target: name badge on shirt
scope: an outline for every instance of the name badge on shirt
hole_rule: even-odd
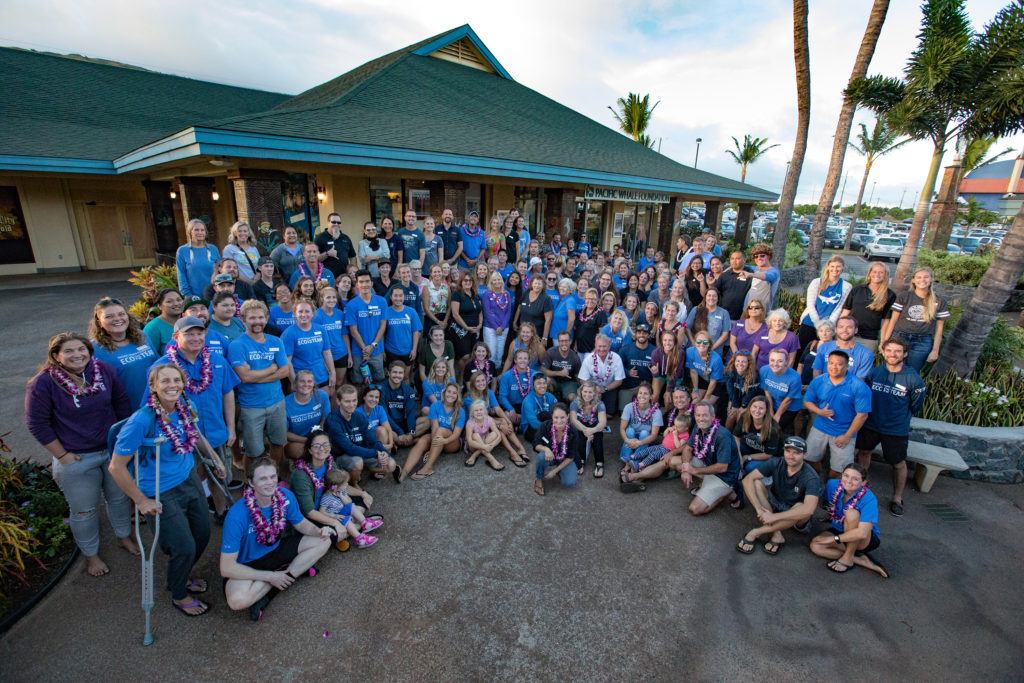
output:
[[[138,352],[143,352],[148,351],[150,347],[147,345],[141,345],[136,347]]]
[[[274,352],[276,352],[280,350],[278,347],[271,347],[270,346],[269,351]]]

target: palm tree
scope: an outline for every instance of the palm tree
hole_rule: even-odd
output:
[[[767,138],[757,138],[747,134],[744,138],[744,142],[742,146],[734,135],[732,137],[736,151],[726,150],[734,159],[741,169],[741,182],[745,182],[745,178],[748,166],[756,162],[764,153],[773,148],[780,145],[776,144],[764,147],[767,142]]]
[[[805,276],[809,280],[817,276],[820,270],[821,255],[824,239],[826,223],[830,215],[838,189],[854,115],[857,104],[849,95],[844,95],[844,99],[837,122],[829,167],[816,211],[807,252]],[[872,57],[887,14],[890,0],[874,0],[862,40],[857,53],[849,82],[853,82],[865,76]]]
[[[958,206],[959,189],[966,175],[972,171],[990,164],[1015,150],[1008,148],[990,156],[985,156],[996,141],[995,136],[987,135],[964,142],[965,138],[961,137],[957,139],[956,156],[952,165],[948,167],[940,191],[940,195],[934,205],[940,207],[929,215],[928,229],[922,246],[933,249],[944,250],[949,241]]]
[[[962,0],[928,0],[923,7],[923,17],[918,46],[904,69],[904,79],[877,76],[861,79],[848,88],[848,96],[885,117],[887,125],[914,139],[933,141],[933,156],[916,209],[907,244],[893,280],[894,290],[906,289],[915,262],[922,229],[929,209],[946,143],[955,136],[976,137],[986,135],[1004,136],[1021,129],[1024,116],[1024,101],[1017,93],[1024,78],[1024,7],[1018,0],[1002,9],[980,34],[973,31]]]
[[[793,152],[781,193],[773,242],[773,265],[781,269],[785,262],[791,216],[808,140],[810,113],[810,81],[808,23],[808,0],[794,0],[793,5],[794,37],[794,57],[796,74],[798,123]]]
[[[649,94],[645,94],[642,98],[637,94],[630,92],[626,98],[618,98],[617,103],[618,111],[609,106],[610,111],[618,122],[621,130],[638,142],[649,148],[653,147],[653,141],[645,132],[651,120],[653,112],[660,102],[656,102],[653,106],[649,106]]]
[[[855,206],[850,228],[847,232],[845,240],[844,250],[849,250],[853,232],[859,216],[863,197],[868,177],[874,162],[880,157],[896,149],[910,141],[909,138],[897,142],[899,135],[896,131],[888,129],[881,119],[876,119],[874,128],[870,136],[864,123],[859,124],[861,129],[857,136],[860,144],[848,143],[851,147],[865,157],[865,167]]]

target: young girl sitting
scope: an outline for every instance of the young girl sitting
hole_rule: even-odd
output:
[[[431,405],[440,399],[443,389],[447,384],[455,382],[450,370],[450,362],[442,357],[435,360],[431,367],[429,375],[422,383],[422,405],[421,414],[425,416],[429,415]]]
[[[496,397],[494,392],[487,383],[486,373],[478,371],[472,374],[467,384],[467,393],[464,402],[464,409],[468,416],[472,404],[478,400],[484,403],[489,416],[493,417],[497,429],[501,438],[501,442],[508,452],[513,463],[517,467],[524,467],[528,459],[525,448],[518,438],[514,426],[505,414]]]
[[[349,480],[349,474],[346,470],[330,469],[324,474],[324,482],[327,488],[321,498],[319,512],[337,517],[359,549],[369,548],[377,542],[378,538],[367,533],[384,525],[382,520],[370,520],[365,518],[360,509],[355,506],[348,494],[347,487]],[[343,546],[347,547],[346,539],[336,539],[336,545],[340,551]]]
[[[674,421],[666,431],[660,445],[652,445],[639,449],[624,459],[624,466],[620,473],[621,489],[624,493],[643,490],[643,485],[635,483],[639,480],[654,479],[671,470],[680,470],[682,463],[682,452],[689,438],[689,430],[691,423],[691,415],[685,411],[677,411],[674,417]]]
[[[751,362],[750,353],[742,350],[735,353],[727,366],[724,380],[728,397],[728,409],[726,427],[731,432],[744,409],[755,396],[762,395],[759,378],[755,371],[755,364]]]
[[[492,454],[493,449],[502,441],[502,436],[495,421],[487,413],[487,405],[482,399],[474,399],[469,408],[469,419],[466,425],[466,449],[469,454],[468,459],[464,463],[467,468],[475,465],[477,459],[482,456],[487,460],[489,466],[496,471],[504,470],[504,466],[499,464]]]

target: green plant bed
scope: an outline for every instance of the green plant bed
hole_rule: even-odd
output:
[[[924,378],[927,390],[926,399],[920,417],[963,426],[988,427],[1019,427],[1024,424],[1024,377],[1009,367],[1001,365],[980,365],[970,378],[962,379],[951,373],[943,377],[928,375]]]
[[[68,506],[62,494],[52,478],[50,467],[30,462],[7,459],[0,462],[0,622],[31,599],[59,573],[75,551],[75,544],[68,525]]]
[[[931,267],[936,282],[948,284],[975,287],[980,283],[982,277],[991,265],[996,251],[989,248],[983,254],[974,256],[951,254],[944,251],[921,249],[918,253],[916,267]],[[1024,287],[1024,276],[1016,286]]]

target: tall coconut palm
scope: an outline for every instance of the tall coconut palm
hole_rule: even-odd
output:
[[[894,290],[906,289],[916,259],[918,244],[935,186],[946,143],[955,136],[1007,135],[1021,129],[1024,124],[1024,98],[1020,94],[1024,76],[1024,4],[1017,0],[1001,10],[981,33],[974,33],[965,9],[965,0],[927,0],[923,7],[923,17],[918,46],[908,61],[903,79],[874,76],[860,80],[848,89],[848,96],[885,117],[887,125],[915,139],[927,139],[933,141],[933,155],[904,250],[893,281]]]
[[[741,182],[745,182],[745,177],[747,172],[748,166],[754,163],[765,153],[769,150],[780,145],[776,144],[765,147],[768,138],[757,138],[748,134],[745,135],[742,147],[735,136],[732,137],[736,151],[726,150],[733,158],[740,167],[741,171]]]
[[[619,124],[620,129],[625,133],[648,148],[653,147],[653,141],[645,132],[650,123],[653,112],[660,102],[656,102],[652,107],[649,103],[649,94],[645,94],[642,98],[637,94],[630,92],[626,98],[618,98],[617,103],[618,110],[608,107]]]
[[[859,216],[867,180],[873,164],[877,159],[909,142],[909,138],[898,140],[899,134],[895,131],[888,129],[881,119],[876,119],[874,127],[870,135],[865,124],[859,124],[861,129],[857,136],[859,144],[849,143],[851,147],[865,157],[865,168],[855,204],[854,212],[850,227],[846,235],[844,249],[849,250],[853,232]]]
[[[838,189],[857,102],[846,94],[837,121],[829,167],[816,211],[807,252],[805,276],[808,280],[818,276],[821,265],[821,253],[824,241],[826,223],[830,215]],[[849,82],[851,83],[865,76],[872,57],[887,14],[890,0],[874,0],[864,33],[857,53]]]
[[[773,265],[781,269],[785,262],[791,216],[807,146],[810,115],[810,81],[808,23],[808,0],[794,0],[793,5],[794,39],[794,57],[796,74],[798,123],[793,152],[781,193],[773,242]]]

